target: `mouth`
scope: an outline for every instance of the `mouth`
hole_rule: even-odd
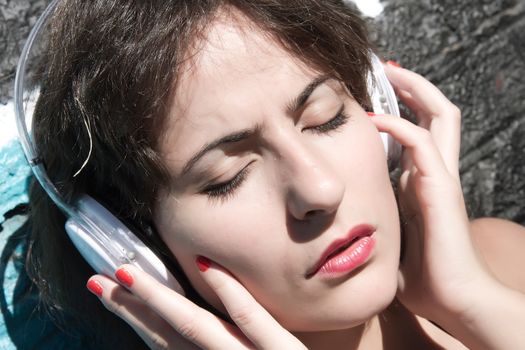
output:
[[[375,244],[375,241],[372,236],[376,229],[372,226],[367,224],[361,224],[351,229],[345,238],[339,239],[331,243],[318,260],[307,272],[304,276],[308,279],[321,272],[324,274],[332,274],[351,271],[364,263],[370,254]]]

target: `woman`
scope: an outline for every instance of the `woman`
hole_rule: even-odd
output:
[[[189,300],[164,287],[145,274],[126,264],[115,272],[118,283],[100,274],[90,278],[87,286],[107,308],[125,320],[149,346],[161,348],[331,348],[426,348],[440,345],[449,348],[513,348],[525,343],[519,327],[525,323],[525,289],[515,277],[496,274],[500,268],[508,269],[507,261],[480,257],[495,245],[475,231],[505,230],[516,245],[524,241],[523,229],[501,221],[483,221],[471,226],[465,211],[458,174],[459,112],[435,87],[417,75],[391,63],[384,67],[401,100],[417,114],[418,126],[389,116],[371,115],[365,77],[370,69],[370,48],[362,21],[339,1],[222,1],[136,2],[116,1],[64,1],[56,11],[48,56],[48,70],[35,116],[37,142],[51,177],[69,197],[85,192],[104,202],[123,219],[134,223],[146,237],[178,263]],[[94,319],[104,312],[77,305],[66,285],[79,283],[90,272],[64,237],[63,218],[35,186],[32,197],[34,227],[29,266],[45,300],[56,307],[80,310]],[[378,130],[387,132],[405,146],[397,201],[393,191]]]

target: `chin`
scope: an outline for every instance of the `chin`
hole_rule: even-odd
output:
[[[289,306],[287,309],[288,316],[282,318],[276,317],[281,324],[290,331],[299,332],[332,331],[346,329],[362,325],[385,310],[393,301],[397,292],[397,269],[388,269],[389,274],[381,273],[374,273],[370,270],[368,274],[361,274],[350,279],[346,283],[324,297],[319,296],[316,301],[302,305],[296,305],[296,311],[292,313]]]

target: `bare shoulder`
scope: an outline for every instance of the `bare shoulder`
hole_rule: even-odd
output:
[[[492,218],[481,218],[471,221],[471,231],[473,240],[482,256],[490,269],[501,282],[510,287],[516,289],[525,293],[525,265],[525,227],[507,220]]]

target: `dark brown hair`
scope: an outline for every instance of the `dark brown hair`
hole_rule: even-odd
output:
[[[43,73],[41,92],[34,118],[36,143],[50,177],[66,198],[70,199],[80,193],[87,193],[102,202],[123,220],[134,223],[138,228],[138,235],[151,240],[159,239],[151,227],[152,205],[160,189],[167,185],[169,179],[156,148],[164,125],[167,107],[175,91],[178,69],[199,39],[205,36],[206,30],[220,9],[235,9],[284,47],[289,53],[316,69],[336,76],[344,82],[355,99],[364,107],[369,107],[365,77],[370,68],[370,48],[363,20],[340,0],[183,0],[175,1],[143,0],[63,0],[52,17]],[[111,326],[114,333],[122,324],[85,290],[84,285],[93,272],[70,243],[63,229],[65,218],[37,184],[31,188],[31,232],[27,262],[28,273],[39,289],[41,299],[53,314],[69,314],[83,318],[104,345]],[[90,138],[94,147],[86,165],[82,165],[90,152]]]

